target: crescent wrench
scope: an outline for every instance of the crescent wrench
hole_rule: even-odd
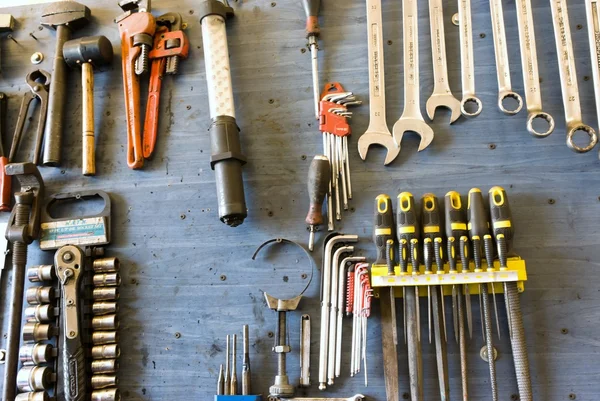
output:
[[[462,89],[461,112],[466,117],[474,117],[480,114],[482,110],[482,103],[480,99],[475,96],[475,77],[474,62],[473,39],[472,29],[471,6],[470,0],[459,0],[458,14],[459,16],[459,34],[461,57],[461,73]],[[467,107],[469,105],[474,106],[474,109]]]
[[[400,151],[401,142],[405,132],[410,131],[418,134],[421,138],[418,151],[424,150],[432,142],[434,135],[434,131],[424,122],[420,109],[419,65],[418,32],[418,27],[417,0],[403,0],[402,4],[403,8],[403,32],[404,64],[404,111],[402,115],[395,123],[393,129],[393,138]]]
[[[381,0],[367,0],[368,53],[369,71],[369,98],[370,118],[369,125],[366,131],[358,140],[358,151],[362,160],[365,160],[370,146],[377,145],[387,148],[387,154],[384,163],[386,166],[390,163],[397,157],[400,152],[400,147],[396,143],[390,132],[386,122],[385,101],[384,64]]]
[[[430,120],[434,120],[435,111],[439,107],[447,107],[451,112],[450,124],[456,121],[461,115],[461,104],[459,100],[454,97],[449,86],[448,72],[445,39],[443,16],[443,4],[442,0],[429,0],[430,27],[431,35],[432,57],[433,66],[434,86],[433,92],[426,103],[426,108],[427,114]]]

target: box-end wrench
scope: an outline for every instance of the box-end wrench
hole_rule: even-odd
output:
[[[522,97],[517,93],[512,90],[505,29],[502,5],[502,0],[490,0],[490,10],[494,42],[495,56],[498,84],[499,88],[498,105],[501,111],[508,115],[515,115],[522,109],[523,103]],[[513,99],[517,101],[516,107],[508,107],[504,104],[507,99]]]
[[[470,0],[459,0],[458,14],[459,20],[459,34],[461,58],[461,73],[462,89],[461,112],[466,117],[474,117],[480,114],[482,110],[482,103],[480,99],[475,96],[475,81],[474,58],[472,26],[471,9],[471,4]]]
[[[567,127],[567,146],[571,149],[578,153],[584,153],[592,150],[598,141],[597,134],[593,128],[583,123],[582,118],[573,47],[572,42],[570,26],[568,17],[567,4],[565,0],[551,0],[551,7],[555,38],[557,49],[558,61],[566,123]],[[574,142],[574,135],[580,131],[587,133],[589,141],[587,146],[581,147]]]
[[[531,0],[516,0],[516,6],[521,56],[526,105],[528,113],[527,126],[528,132],[535,137],[543,138],[548,136],[553,132],[555,125],[553,117],[549,114],[542,111],[542,101],[539,74],[533,17],[533,13],[531,4]],[[535,119],[544,119],[547,123],[547,129],[544,131],[537,131],[533,124]]]
[[[430,120],[434,119],[435,112],[438,107],[443,107],[448,108],[451,112],[450,123],[455,122],[461,115],[461,106],[460,101],[453,96],[449,85],[445,38],[443,15],[443,4],[442,0],[429,0],[430,27],[431,35],[432,56],[434,83],[433,93],[426,102],[426,108],[427,114]]]
[[[382,21],[381,0],[366,0],[367,12],[368,46],[369,78],[369,98],[370,118],[369,125],[366,131],[358,140],[358,151],[362,160],[366,159],[370,145],[378,145],[387,148],[387,154],[384,163],[386,165],[390,164],[400,153],[400,147],[396,145],[387,125],[385,107],[385,91],[383,41]]]
[[[425,122],[422,116],[420,109],[419,62],[418,35],[418,12],[416,0],[403,0],[403,26],[404,70],[404,110],[402,115],[396,122],[393,127],[393,138],[399,150],[401,146],[401,142],[405,132],[410,131],[418,134],[421,138],[418,151],[421,151],[428,147],[432,141],[434,136],[434,132]]]
[[[600,124],[600,43],[600,1],[596,0],[586,0],[586,12],[588,27],[588,31],[592,65],[593,78],[594,82],[595,96],[598,120]]]

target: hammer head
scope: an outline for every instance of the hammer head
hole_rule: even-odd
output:
[[[93,36],[89,37],[84,37],[71,40],[64,43],[63,50],[63,56],[66,62],[71,68],[82,64],[83,63],[90,63],[96,67],[106,65],[111,63],[113,56],[113,48],[111,42],[104,36]]]
[[[90,18],[91,13],[88,7],[73,1],[58,1],[60,2],[51,3],[44,8],[42,12],[41,24],[50,28],[55,29],[59,26],[64,25],[68,26],[73,31],[81,28],[87,24]]]
[[[12,32],[14,29],[14,19],[12,15],[10,14],[0,14],[0,33],[7,32]]]

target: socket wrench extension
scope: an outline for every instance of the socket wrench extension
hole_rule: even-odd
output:
[[[498,106],[502,112],[508,115],[515,115],[522,109],[523,103],[522,97],[517,93],[512,90],[505,28],[502,4],[502,0],[490,0],[490,13],[491,17],[494,42],[495,57],[498,83],[499,89],[498,102]],[[514,107],[505,103],[509,99],[514,99],[518,104]]]
[[[584,153],[592,150],[595,146],[598,140],[596,131],[590,126],[583,123],[581,109],[574,54],[566,0],[550,0],[555,37],[557,49],[558,62],[567,130],[567,146],[574,151],[578,153]],[[577,132],[584,132],[588,135],[589,141],[587,145],[582,147],[578,145],[574,142],[574,137]]]

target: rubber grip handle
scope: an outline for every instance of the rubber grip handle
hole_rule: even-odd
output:
[[[512,243],[514,232],[514,228],[512,222],[512,214],[506,192],[502,187],[497,186],[490,189],[489,194],[490,213],[492,222],[493,235],[496,239],[499,234],[503,234],[505,238],[507,249],[510,250]]]
[[[80,335],[70,340],[63,334],[63,361],[63,369],[64,391],[65,401],[84,401],[86,398],[86,383],[85,360],[84,349],[82,345]]]
[[[0,159],[0,167],[1,171],[0,176],[0,212],[11,212],[11,177],[6,174],[5,168],[8,163],[8,158],[2,156]]]
[[[159,58],[152,61],[147,103],[143,135],[143,157],[148,160],[152,155],[154,151],[157,139],[159,118],[160,96],[162,80],[163,76],[162,72],[165,70],[166,58]]]
[[[408,192],[403,192],[398,195],[397,224],[397,233],[399,242],[404,240],[410,245],[411,240],[420,238],[420,230],[419,228],[420,224],[414,198],[412,194]]]
[[[458,242],[461,237],[467,234],[466,210],[459,193],[455,191],[450,191],[445,196],[445,224],[446,234],[448,238],[453,237]]]
[[[323,201],[328,190],[331,173],[330,163],[327,157],[323,155],[316,155],[313,159],[310,165],[308,175],[308,182],[307,186],[310,202],[309,210],[306,219],[306,223],[310,225],[321,225],[324,221],[322,210]]]
[[[478,237],[481,241],[485,235],[489,233],[489,226],[488,215],[483,197],[481,192],[478,188],[474,188],[469,191],[467,211],[468,217],[468,228],[471,238],[472,239]]]
[[[318,15],[320,7],[320,0],[303,0],[303,5],[306,15],[307,19],[306,24],[306,31],[308,36],[314,35],[317,36],[320,34],[320,28],[318,22]]]
[[[377,250],[377,258],[374,264],[379,265],[386,265],[386,244],[388,240],[394,240],[394,216],[393,207],[391,199],[388,195],[382,194],[377,196],[375,200],[374,217],[374,223],[373,240]]]
[[[95,149],[94,108],[94,85],[93,68],[91,63],[82,63],[82,106],[83,110],[82,133],[82,174],[86,176],[92,176],[96,174],[95,161]]]
[[[421,225],[423,238],[429,238],[433,242],[436,238],[441,237],[443,220],[442,222],[441,212],[438,199],[434,194],[428,193],[421,197]]]

